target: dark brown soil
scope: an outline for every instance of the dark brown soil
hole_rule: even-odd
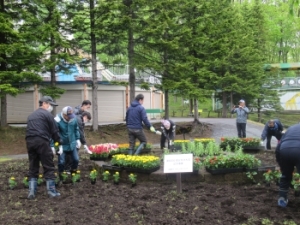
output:
[[[202,182],[182,182],[183,193],[178,194],[175,179],[151,182],[139,180],[140,175],[138,174],[136,187],[132,187],[127,178],[126,172],[122,173],[122,178],[119,185],[114,185],[111,179],[108,183],[101,181],[101,171],[95,186],[90,183],[89,176],[90,170],[94,168],[94,163],[88,159],[88,155],[81,155],[81,181],[73,185],[70,181],[57,187],[62,197],[51,199],[47,197],[45,183],[40,186],[35,200],[27,200],[28,190],[23,187],[22,181],[28,170],[28,159],[0,163],[0,188],[1,194],[0,203],[1,207],[0,214],[1,224],[9,225],[22,224],[34,225],[63,224],[78,225],[87,224],[91,225],[98,224],[119,224],[123,225],[132,224],[152,225],[171,224],[206,224],[210,225],[217,224],[227,225],[286,224],[300,224],[300,197],[294,197],[294,192],[290,190],[288,207],[284,209],[277,207],[277,199],[278,187],[273,183],[269,188],[264,184],[210,184]],[[113,126],[110,130],[101,131],[104,137],[98,135],[97,143],[110,142],[127,143],[127,135],[119,129]],[[265,151],[255,155],[266,165],[276,165],[274,151]],[[211,131],[208,126],[195,132],[194,137],[210,137]],[[8,180],[13,175],[19,183],[13,191],[8,188]],[[157,143],[157,136],[153,135],[149,138],[148,132],[147,137]],[[177,139],[183,139],[179,135]]]
[[[178,194],[175,180],[148,182],[139,181],[139,174],[137,180],[137,185],[132,187],[125,174],[118,185],[114,185],[111,179],[108,183],[102,181],[100,175],[95,185],[90,184],[89,173],[94,164],[85,156],[81,156],[81,181],[74,185],[70,182],[57,187],[62,196],[54,199],[49,199],[46,193],[45,183],[40,186],[35,200],[27,200],[28,190],[23,187],[22,180],[26,173],[28,165],[27,160],[19,160],[11,162],[2,162],[0,184],[1,196],[0,201],[1,209],[0,216],[1,220],[0,224],[10,225],[17,224],[39,225],[60,224],[80,225],[85,224],[172,224],[221,224],[225,225],[240,224],[281,224],[292,219],[296,224],[300,224],[299,210],[300,206],[300,199],[293,196],[294,192],[290,191],[289,204],[286,209],[278,208],[276,203],[278,187],[273,183],[269,188],[263,184],[259,185],[241,184],[237,185],[217,184],[209,184],[201,182],[190,183],[182,182],[183,193]],[[14,176],[19,183],[14,190],[9,190],[7,182],[10,176]],[[275,223],[261,223],[269,220]]]

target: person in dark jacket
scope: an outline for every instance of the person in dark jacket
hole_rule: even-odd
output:
[[[241,99],[238,106],[233,106],[232,110],[231,111],[232,114],[236,113],[237,115],[236,119],[236,123],[238,135],[239,138],[246,138],[246,128],[247,118],[249,111],[249,110],[245,105],[245,101],[242,99]]]
[[[85,111],[78,115],[77,116],[77,121],[79,129],[80,137],[80,141],[83,146],[84,149],[86,153],[91,154],[93,153],[89,150],[87,144],[84,131],[85,123],[91,120],[91,114],[89,112]]]
[[[293,176],[294,168],[296,167],[298,173],[300,173],[300,124],[296,124],[288,128],[286,132],[282,136],[280,141],[276,148],[276,161],[278,162],[282,174],[280,179],[279,190],[278,206],[282,207],[286,207],[288,203],[288,199],[287,196],[288,192]]]
[[[46,180],[47,192],[50,197],[56,197],[61,195],[56,190],[54,181],[56,177],[54,173],[55,169],[53,158],[56,153],[54,149],[51,149],[50,145],[51,139],[61,144],[61,141],[55,121],[51,112],[53,110],[53,106],[57,106],[57,105],[50,96],[43,96],[39,101],[39,108],[29,115],[27,120],[26,137],[26,142],[28,154],[29,162],[29,192],[28,199],[34,199],[36,194],[37,188],[37,180],[39,173],[39,167],[41,162],[44,171],[44,177]],[[59,148],[62,149],[62,147],[60,144]]]
[[[175,137],[176,126],[174,122],[171,120],[165,119],[167,120],[163,120],[162,123],[161,127],[162,131],[160,143],[161,150],[165,148],[165,143],[167,139],[168,143],[168,149],[172,148],[174,139]]]
[[[135,99],[131,104],[126,113],[126,124],[128,132],[129,138],[129,150],[128,154],[131,155],[136,154],[134,155],[139,155],[141,150],[146,144],[147,140],[143,131],[143,122],[151,131],[152,132],[156,132],[154,127],[152,126],[147,117],[146,111],[142,105],[144,101],[144,97],[142,94],[138,94],[135,98]],[[140,144],[138,147],[135,152],[135,142],[137,138],[140,142]]]
[[[63,108],[61,113],[59,114],[54,118],[58,127],[59,131],[59,134],[62,141],[62,148],[63,152],[59,155],[58,164],[58,170],[60,174],[65,171],[65,155],[69,153],[72,157],[72,161],[71,172],[72,173],[76,172],[78,165],[79,158],[77,149],[80,144],[80,137],[78,125],[76,116],[73,112],[73,108],[69,106],[67,106]]]
[[[266,146],[267,150],[271,150],[271,139],[274,135],[279,142],[282,136],[283,127],[281,122],[277,119],[273,119],[275,120],[270,120],[266,123],[263,131],[261,135],[261,139],[263,142],[266,138],[267,139]]]
[[[89,110],[92,104],[90,100],[84,100],[81,105],[79,105],[75,107],[74,108],[74,113],[75,115],[79,115],[83,113],[83,112],[88,110],[88,108]]]

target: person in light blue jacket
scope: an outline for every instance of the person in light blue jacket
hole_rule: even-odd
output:
[[[59,134],[62,141],[62,148],[63,152],[59,155],[58,160],[58,170],[60,174],[64,172],[65,166],[65,158],[66,154],[71,154],[72,158],[72,161],[71,172],[75,172],[77,170],[79,158],[78,156],[78,152],[75,148],[79,148],[81,144],[80,141],[80,136],[79,129],[76,117],[74,113],[73,112],[73,108],[69,106],[67,106],[63,108],[61,113],[59,114],[54,118],[58,127],[59,131]]]
[[[232,114],[236,113],[236,123],[238,135],[239,138],[246,138],[246,128],[247,118],[249,111],[249,110],[245,105],[245,101],[241,99],[238,106],[233,106],[232,110],[231,111]]]

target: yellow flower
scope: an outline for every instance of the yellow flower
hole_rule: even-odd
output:
[[[56,141],[54,145],[57,147],[59,145],[58,141],[57,143]]]
[[[42,178],[44,176],[41,174],[40,173],[39,178]]]
[[[109,171],[105,171],[106,174],[109,174]]]
[[[77,170],[76,173],[80,174],[80,170]]]
[[[120,173],[118,172],[114,173],[118,175]]]
[[[15,178],[13,177],[9,178],[12,180],[15,180]]]

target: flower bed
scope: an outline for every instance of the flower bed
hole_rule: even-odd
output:
[[[95,160],[100,160],[107,159],[109,156],[110,155],[114,154],[118,149],[118,145],[113,143],[106,143],[102,144],[92,145],[89,147],[89,150],[93,153],[90,155],[90,159]]]
[[[239,148],[241,147],[242,148],[246,147],[247,148],[251,147],[252,149],[255,148],[260,148],[260,144],[261,140],[258,138],[230,138],[222,137],[221,139],[220,148],[224,150],[228,150],[229,147],[232,150],[230,151],[235,151]]]
[[[119,155],[115,155],[112,157],[111,164],[116,166],[128,168],[144,169],[148,169],[159,168],[160,164],[160,158],[155,156],[149,156],[131,155],[117,154]]]
[[[126,154],[128,153],[129,145],[128,143],[124,143],[117,145],[120,147],[116,150],[115,154]],[[141,151],[141,153],[148,153],[150,152],[152,148],[152,144],[148,143],[147,143]],[[135,149],[137,149],[139,145],[137,145],[136,144]]]

